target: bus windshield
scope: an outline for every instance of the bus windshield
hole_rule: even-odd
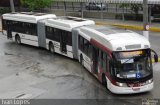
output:
[[[138,51],[122,52],[118,52],[114,53],[115,58],[114,63],[114,69],[113,67],[114,72],[114,76],[118,77],[116,78],[127,79],[138,79],[146,77],[150,75],[151,73],[152,75],[152,67],[150,50],[140,50],[142,51]]]

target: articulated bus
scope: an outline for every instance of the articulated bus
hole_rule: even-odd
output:
[[[22,43],[44,48],[48,50],[52,53],[58,53],[71,58],[76,59],[92,74],[108,89],[113,93],[118,94],[129,94],[145,92],[152,90],[154,86],[153,75],[153,71],[151,53],[155,54],[154,55],[155,62],[158,62],[158,56],[155,51],[151,50],[149,41],[143,36],[133,32],[112,27],[97,26],[94,21],[75,17],[65,16],[57,17],[53,15],[38,13],[32,13],[24,12],[22,13],[8,13],[3,15],[2,18],[3,34],[9,39],[15,40],[18,44]]]

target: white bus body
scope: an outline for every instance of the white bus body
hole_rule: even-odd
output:
[[[39,47],[37,46],[39,46],[38,41],[37,29],[37,25],[38,21],[50,18],[56,18],[56,15],[52,14],[37,13],[27,12],[23,12],[19,13],[12,13],[4,14],[3,16],[3,20],[8,20],[8,22],[6,23],[8,26],[9,24],[12,29],[9,28],[7,30],[8,30],[8,34],[6,30],[6,29],[3,29],[4,36],[5,34],[8,38],[9,39],[15,40],[16,39],[15,36],[18,35],[20,37],[21,41],[21,43],[27,44],[35,46]],[[13,30],[13,28],[14,28],[16,29]],[[31,31],[33,32],[28,32]],[[22,31],[19,31],[20,30]]]
[[[33,13],[11,13],[9,14],[4,14],[2,19],[3,33],[5,35],[10,39],[16,40],[17,43],[23,43],[27,44],[41,47],[45,48],[49,50],[53,53],[53,52],[58,53],[71,58],[76,59],[90,72],[107,88],[112,92],[118,94],[124,94],[139,93],[148,91],[152,90],[153,86],[153,70],[151,58],[151,52],[155,52],[154,58],[157,63],[158,56],[155,51],[151,50],[149,41],[144,37],[138,34],[133,32],[115,28],[109,27],[96,26],[94,21],[75,17],[57,17],[54,15],[43,14]],[[23,30],[23,26],[29,27]],[[22,28],[15,28],[20,25]],[[22,30],[25,32],[21,33],[21,31]],[[24,22],[20,23],[17,22]]]
[[[84,26],[86,27],[81,27],[79,32],[81,36],[85,38],[89,42],[93,44],[91,45],[97,46],[99,47],[101,51],[98,51],[99,53],[102,51],[107,53],[108,56],[106,58],[109,60],[113,59],[113,54],[110,52],[132,52],[141,50],[148,49],[150,48],[150,44],[148,40],[144,37],[136,33],[129,31],[118,29],[111,27],[105,28],[107,27],[97,26]],[[117,80],[112,79],[111,73],[112,72],[108,70],[105,75],[107,84],[106,84],[108,89],[112,92],[118,94],[127,94],[144,92],[149,91],[153,89],[153,85],[152,76],[149,77],[147,81],[143,82],[136,82],[141,80],[136,79],[132,81],[128,81],[128,83],[123,82],[128,80],[126,79],[129,79],[129,77],[124,79],[125,80],[121,83],[116,81]],[[79,51],[79,55],[83,54],[82,55],[84,60],[83,64],[89,71],[93,73],[94,72],[92,66],[93,68],[93,58],[91,59],[85,54],[80,50]],[[106,70],[102,70],[102,66],[101,68],[97,62],[97,66],[99,66],[94,70],[96,70],[98,75],[94,75],[101,81],[103,81],[101,79],[102,77],[101,76],[104,72]],[[139,86],[130,86],[129,85],[134,83],[134,81],[136,85],[139,84],[137,85]],[[128,62],[129,64],[133,63],[133,61],[132,62]],[[137,78],[134,76],[130,78]],[[99,54],[98,54],[97,56],[102,56]],[[107,66],[112,66],[108,64],[107,64]],[[99,61],[99,57],[97,58]],[[143,85],[141,86],[140,87],[139,85]],[[125,86],[120,86],[123,85]]]
[[[54,52],[67,56],[71,58],[74,58],[73,51],[73,46],[76,46],[77,45],[75,41],[77,37],[74,36],[74,33],[72,36],[73,29],[79,27],[86,25],[92,25],[96,23],[93,21],[80,18],[74,17],[67,16],[69,17],[67,17],[63,16],[65,17],[60,17],[53,19],[47,19],[45,22],[47,29],[46,27],[47,31],[49,27],[51,31],[59,31],[57,32],[56,32],[55,37],[57,34],[57,38],[59,36],[60,41],[55,40],[51,40],[53,39],[47,37],[46,39],[47,50],[48,49],[49,51],[49,45],[52,44],[54,45]],[[63,49],[65,50],[66,48],[66,51],[62,51]],[[63,42],[60,40],[64,40]],[[47,32],[46,35],[47,36]]]

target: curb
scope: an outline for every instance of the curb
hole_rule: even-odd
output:
[[[127,25],[121,24],[113,24],[104,22],[100,22],[96,21],[96,24],[99,25],[108,25],[115,26],[121,28],[129,29],[134,30],[143,30],[143,26]],[[160,28],[156,27],[150,27],[149,31],[156,32],[160,32]]]

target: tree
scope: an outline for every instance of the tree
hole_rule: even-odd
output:
[[[131,4],[131,10],[134,11],[134,12],[136,16],[136,20],[138,20],[139,16],[138,18],[139,14],[138,16],[139,13],[139,10],[143,10],[141,9],[143,8],[141,4]]]
[[[141,4],[122,4],[121,3],[120,8],[125,8],[130,7],[130,8],[134,13],[136,17],[136,20],[138,20],[138,15],[139,17],[138,13],[139,15],[139,10],[143,10],[141,9],[143,8]]]
[[[11,11],[14,12],[15,12],[14,4],[13,0],[10,0]]]
[[[38,9],[44,8],[50,5],[53,1],[54,0],[21,0],[21,4],[25,7],[28,7],[29,9],[33,11],[33,10]]]

